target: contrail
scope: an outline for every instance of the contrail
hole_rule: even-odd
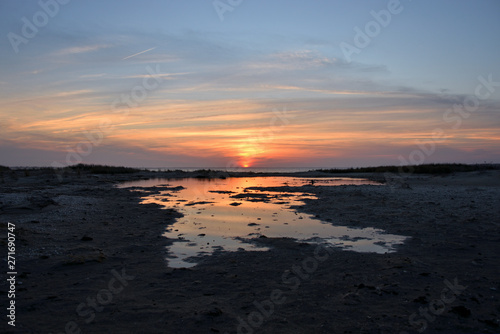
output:
[[[148,49],[132,55],[126,57],[121,60],[125,60],[136,56],[152,50],[156,48],[157,47],[153,47],[153,48]]]

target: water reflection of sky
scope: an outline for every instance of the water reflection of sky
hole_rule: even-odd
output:
[[[266,189],[247,189],[255,187],[301,186],[305,185],[324,186],[355,184],[378,184],[371,181],[361,179],[341,178],[254,177],[210,179],[187,178],[183,179],[158,179],[128,182],[121,185],[143,193],[142,203],[156,203],[168,208],[173,208],[183,213],[184,217],[180,218],[166,229],[164,236],[176,240],[169,248],[168,262],[170,267],[190,267],[196,264],[195,256],[210,254],[217,250],[233,251],[240,250],[268,250],[248,240],[263,235],[270,237],[289,237],[312,243],[325,243],[353,251],[382,253],[394,251],[393,246],[402,243],[406,237],[382,233],[382,230],[371,228],[350,228],[314,219],[312,215],[297,212],[289,207],[295,205],[302,205],[305,198],[317,198],[312,194],[305,192],[288,192],[284,189],[272,189],[277,191],[270,191]],[[151,186],[154,191],[146,192]]]

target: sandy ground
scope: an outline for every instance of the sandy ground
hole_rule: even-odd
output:
[[[61,183],[54,175],[32,172],[5,173],[0,184],[0,220],[2,253],[7,254],[7,222],[16,224],[16,328],[7,325],[8,283],[4,278],[0,283],[3,317],[0,329],[1,333],[405,333],[500,333],[500,175],[498,171],[455,174],[448,176],[407,176],[389,186],[354,186],[324,187],[309,185],[298,188],[284,187],[283,191],[307,191],[317,195],[319,200],[310,200],[296,210],[316,215],[321,219],[338,225],[381,228],[390,233],[410,236],[409,240],[394,254],[365,254],[324,248],[287,239],[259,238],[254,241],[270,245],[272,249],[266,252],[221,252],[203,259],[199,265],[188,269],[170,269],[164,260],[169,242],[161,234],[180,214],[172,210],[162,210],[155,206],[138,204],[140,193],[114,188],[116,182],[160,176],[152,173],[118,176],[66,175]],[[2,276],[7,272],[5,255]]]

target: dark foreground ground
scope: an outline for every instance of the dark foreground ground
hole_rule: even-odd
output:
[[[412,237],[394,254],[363,254],[319,247],[285,239],[261,238],[255,241],[272,245],[271,251],[222,253],[207,258],[191,269],[169,269],[164,259],[169,241],[160,235],[179,215],[176,211],[138,204],[140,194],[113,187],[117,181],[151,177],[148,173],[120,176],[66,175],[61,183],[53,174],[40,171],[26,175],[21,172],[5,174],[0,185],[0,223],[3,260],[2,275],[6,274],[7,223],[15,223],[16,257],[15,327],[7,325],[8,283],[4,278],[0,283],[2,317],[0,333],[415,333],[500,333],[500,174],[496,171],[474,172],[441,176],[408,176],[390,186],[356,186],[324,187],[309,185],[299,189],[317,194],[320,200],[308,201],[300,210],[339,225],[382,228],[388,232]]]

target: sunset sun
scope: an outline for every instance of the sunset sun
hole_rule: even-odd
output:
[[[253,162],[249,159],[247,158],[243,158],[245,159],[240,159],[238,162],[238,164],[239,166],[244,168],[248,168],[253,166]]]

